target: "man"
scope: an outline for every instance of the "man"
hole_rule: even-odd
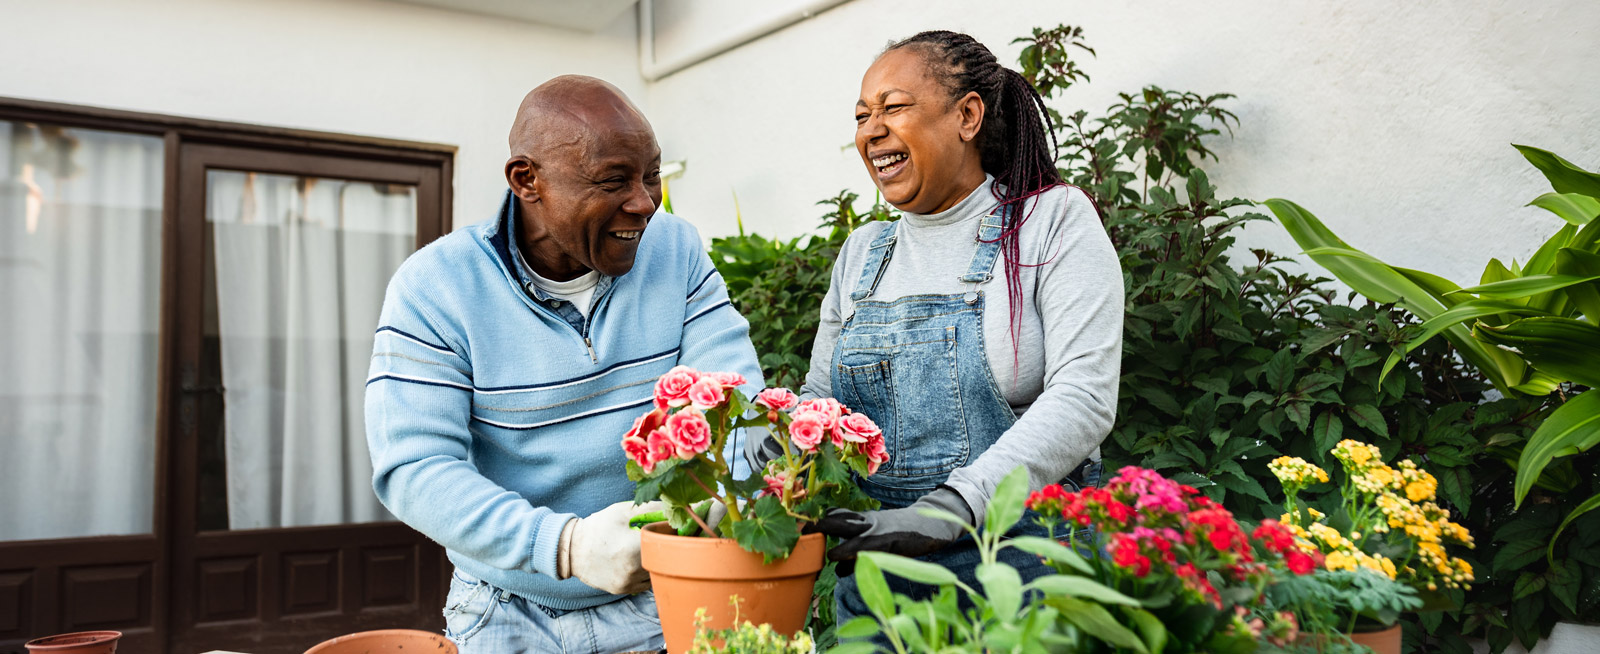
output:
[[[599,653],[664,648],[647,574],[640,569],[638,534],[627,526],[634,487],[627,479],[620,439],[638,415],[650,409],[654,379],[676,365],[737,372],[759,385],[761,377],[745,320],[729,305],[727,293],[692,226],[672,215],[655,213],[661,197],[660,151],[649,123],[618,89],[598,79],[565,75],[537,87],[523,100],[510,135],[511,156],[503,170],[510,189],[497,219],[455,232],[411,255],[390,282],[377,334],[365,403],[376,494],[397,517],[445,546],[456,569],[445,606],[446,632],[465,653],[539,651]]]

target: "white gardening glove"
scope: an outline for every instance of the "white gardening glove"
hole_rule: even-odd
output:
[[[609,506],[585,518],[569,521],[563,532],[558,557],[558,579],[575,577],[587,585],[612,594],[630,594],[645,591],[650,586],[648,573],[642,569],[640,558],[640,533],[629,527],[628,521],[633,515],[662,509],[658,501],[636,506],[629,500]]]

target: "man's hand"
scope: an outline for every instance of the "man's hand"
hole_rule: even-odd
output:
[[[636,506],[630,501],[623,501],[609,506],[585,518],[570,521],[562,534],[557,578],[563,579],[574,577],[596,589],[615,594],[630,594],[647,590],[650,585],[649,574],[641,568],[639,532],[630,528],[628,522],[631,515],[662,510],[659,501]]]
[[[937,551],[967,533],[961,526],[943,519],[921,515],[918,511],[925,508],[938,509],[961,517],[969,526],[973,519],[973,513],[958,493],[942,485],[906,508],[861,512],[839,509],[831,510],[816,526],[816,530],[841,539],[840,543],[829,551],[829,559],[839,561],[854,559],[863,550],[883,551],[910,557],[918,557]]]

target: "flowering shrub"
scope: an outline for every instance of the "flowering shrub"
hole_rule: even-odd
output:
[[[828,508],[873,509],[878,503],[857,489],[849,474],[870,475],[889,459],[881,430],[866,415],[856,414],[832,398],[800,402],[791,390],[769,387],[748,400],[736,389],[747,381],[736,373],[698,371],[679,365],[659,378],[654,390],[654,409],[639,417],[621,440],[630,479],[638,484],[635,501],[664,500],[668,522],[681,534],[732,537],[747,551],[762,553],[767,560],[787,557],[799,540],[801,523],[816,522]],[[723,450],[732,432],[748,428],[767,428],[782,445],[785,452],[747,479],[735,480]],[[725,519],[714,527],[707,522],[707,509],[712,498],[728,508]]]
[[[1064,523],[1072,528],[1067,531],[1069,548],[1098,544],[1077,542],[1080,527],[1093,527],[1110,560],[1088,559],[1091,574],[1127,595],[1138,598],[1177,598],[1169,605],[1147,609],[1166,623],[1169,630],[1188,629],[1182,641],[1212,648],[1232,646],[1227,643],[1240,637],[1273,639],[1288,642],[1298,637],[1299,627],[1292,612],[1270,612],[1259,616],[1254,610],[1267,586],[1280,576],[1308,574],[1320,565],[1320,554],[1298,547],[1290,527],[1270,519],[1248,530],[1228,510],[1191,488],[1144,468],[1131,466],[1122,469],[1104,487],[1069,492],[1054,484],[1032,494],[1026,502],[1052,534]]]
[[[1445,549],[1446,544],[1475,545],[1469,530],[1450,520],[1449,512],[1436,504],[1437,479],[1410,460],[1402,460],[1394,468],[1384,462],[1380,450],[1375,446],[1347,439],[1339,442],[1331,451],[1347,473],[1342,487],[1343,511],[1349,518],[1348,533],[1331,526],[1326,515],[1308,508],[1302,513],[1296,502],[1298,492],[1307,486],[1328,481],[1327,472],[1298,458],[1280,457],[1268,466],[1284,487],[1286,495],[1284,521],[1295,533],[1303,548],[1325,554],[1324,566],[1330,570],[1368,569],[1420,590],[1465,589],[1474,580],[1472,567],[1467,561],[1450,556]]]
[[[982,589],[972,588],[941,566],[879,552],[863,552],[856,566],[856,582],[872,615],[839,626],[840,639],[882,635],[894,652],[1100,651],[1173,654],[1202,652],[1242,654],[1255,651],[1262,642],[1283,646],[1306,643],[1297,614],[1262,606],[1266,591],[1285,580],[1303,578],[1318,567],[1316,555],[1297,547],[1292,530],[1274,520],[1246,529],[1228,511],[1193,489],[1144,468],[1126,467],[1103,488],[1069,492],[1054,484],[1029,495],[1027,471],[1019,467],[997,486],[981,532],[972,532],[981,560],[975,572]],[[1007,547],[1037,555],[1057,572],[1023,583],[1018,572],[997,557]],[[882,577],[883,572],[942,587],[932,600],[892,596]],[[1052,536],[1001,538],[1024,515],[1024,507],[1035,510]],[[870,644],[848,643],[852,652],[882,651]],[[1099,533],[1094,543],[1080,542],[1087,526]],[[1065,526],[1067,542],[1055,541],[1057,528]],[[1086,556],[1084,552],[1103,546],[1106,556]]]

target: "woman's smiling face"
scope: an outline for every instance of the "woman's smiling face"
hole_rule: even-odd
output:
[[[975,138],[982,123],[983,103],[975,92],[954,101],[917,48],[901,48],[884,53],[865,73],[856,110],[855,147],[886,201],[901,210],[919,214],[930,214],[946,210],[965,197],[985,179]]]

